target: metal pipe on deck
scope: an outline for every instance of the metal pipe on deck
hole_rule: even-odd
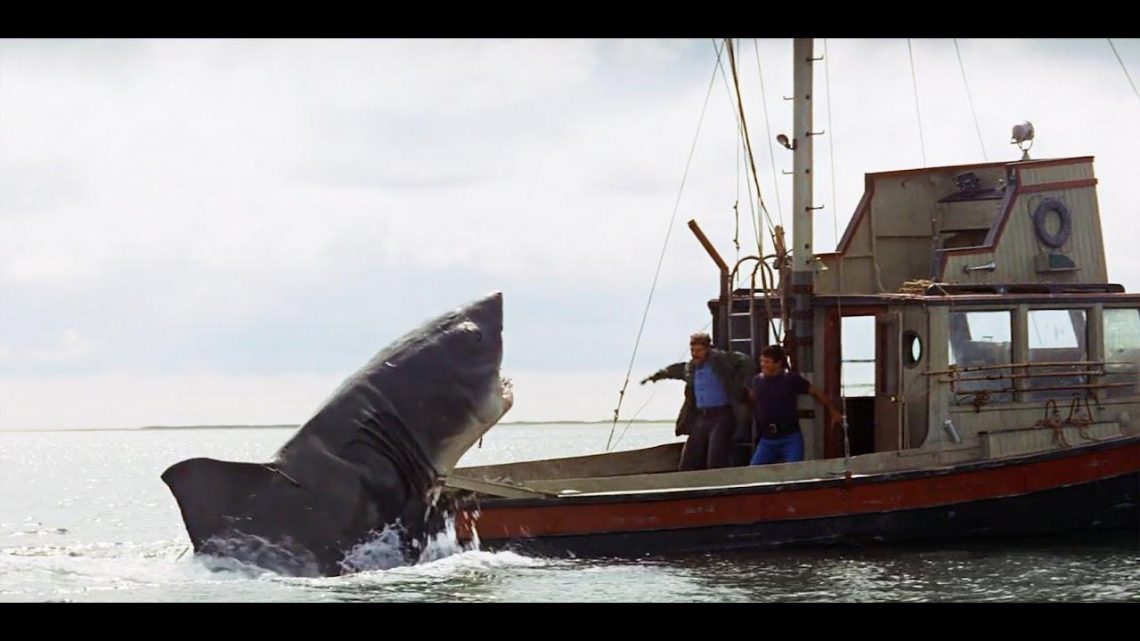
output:
[[[700,228],[696,221],[691,219],[687,222],[690,229],[718,267],[720,271],[720,291],[719,296],[720,310],[717,337],[717,346],[722,349],[729,349],[729,327],[731,307],[731,278],[728,266],[707,237]]]

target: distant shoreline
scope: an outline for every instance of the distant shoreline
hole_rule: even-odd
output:
[[[245,425],[236,424],[234,425],[165,425],[134,427],[76,428],[20,429],[0,429],[0,434],[9,433],[89,432],[158,431],[197,430],[275,429],[299,429],[301,425],[291,424],[267,424]],[[589,421],[578,420],[522,421],[500,422],[498,426],[566,425],[609,425],[613,423],[612,419]],[[674,424],[675,418],[655,420],[618,420],[619,424]]]

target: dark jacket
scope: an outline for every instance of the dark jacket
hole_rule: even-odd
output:
[[[714,349],[709,352],[708,361],[720,381],[724,384],[726,393],[731,402],[736,425],[734,441],[743,443],[752,441],[751,409],[747,391],[748,382],[756,373],[756,368],[750,356],[739,352]],[[696,419],[696,403],[693,383],[695,362],[690,361],[671,364],[648,377],[643,382],[670,379],[685,381],[684,400],[676,422],[675,435],[690,435],[692,422]]]

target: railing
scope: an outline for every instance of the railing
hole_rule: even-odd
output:
[[[1097,377],[1137,374],[1140,370],[1135,362],[1103,361],[1052,361],[1048,362],[1028,362],[960,367],[952,366],[948,369],[922,372],[928,376],[938,376],[937,382],[948,384],[957,404],[969,400],[980,412],[980,407],[990,403],[994,394],[1018,394],[1057,391],[1084,391],[1096,401],[1095,391],[1118,388],[1138,388],[1138,380],[1114,383],[1110,382],[1078,383],[1026,387],[1018,383],[1035,379],[1047,379],[1053,377],[1073,377],[1087,381]],[[961,390],[962,384],[1010,380],[1013,385],[994,388]],[[974,376],[962,376],[963,373],[977,373],[992,372]],[[1032,371],[1041,368],[1053,368],[1053,371]],[[1058,367],[1075,368],[1057,372]]]

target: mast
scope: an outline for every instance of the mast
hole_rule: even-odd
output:
[[[796,38],[793,45],[794,59],[794,106],[792,151],[793,155],[793,202],[791,314],[787,336],[791,349],[792,367],[813,384],[814,343],[812,298],[814,287],[813,257],[813,151],[812,136],[813,42],[811,38]],[[814,427],[823,423],[809,418],[799,418],[800,428],[805,435],[814,434]],[[801,411],[813,407],[801,396],[797,403]]]
[[[814,280],[812,240],[813,236],[812,217],[813,208],[812,135],[813,41],[809,38],[795,38],[794,43],[794,123],[792,147],[793,157],[793,233],[792,252],[793,264],[791,293],[792,303],[790,326],[787,331],[790,344],[793,367],[811,381],[813,366],[813,315],[812,300]]]

